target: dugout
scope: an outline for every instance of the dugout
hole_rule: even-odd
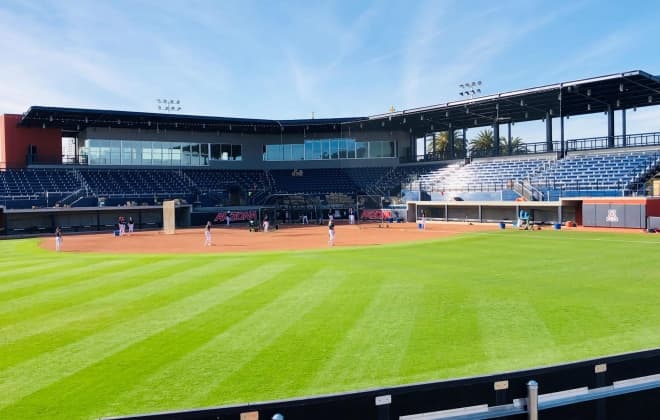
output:
[[[490,223],[516,220],[522,209],[530,215],[530,221],[539,224],[553,224],[576,219],[576,215],[579,208],[578,202],[561,200],[552,202],[532,201],[519,202],[515,201],[439,201],[435,202],[425,201],[412,201],[407,203],[407,222],[416,222],[421,216],[423,210],[428,220],[434,221],[457,222]]]
[[[127,218],[132,217],[135,223],[135,229],[157,229],[163,227],[163,211],[162,206],[124,206],[120,207],[41,208],[37,209],[3,209],[4,235],[35,235],[53,232],[56,226],[60,226],[64,232],[92,232],[111,231],[116,229],[119,216]],[[175,208],[175,215],[176,227],[190,227],[192,204],[177,204]]]

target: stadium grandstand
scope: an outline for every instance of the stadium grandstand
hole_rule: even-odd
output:
[[[660,78],[638,70],[473,98],[373,116],[294,120],[253,119],[33,106],[20,115],[3,115],[0,121],[0,204],[5,210],[118,206],[154,206],[167,199],[177,199],[198,209],[250,206],[286,206],[295,216],[297,203],[307,210],[311,201],[321,211],[386,203],[403,204],[407,201],[556,201],[572,197],[659,196],[660,133],[626,133],[626,110],[660,105]],[[564,120],[577,115],[607,114],[607,130],[601,137],[574,139],[565,133]],[[511,126],[529,121],[545,121],[545,140],[512,146]],[[494,140],[489,150],[469,148],[466,129],[490,128]],[[615,110],[621,114],[620,134],[615,135]],[[553,135],[553,121],[559,121],[559,136]],[[441,134],[447,139],[441,146],[433,140]],[[296,196],[303,199],[281,200],[285,196]],[[506,127],[509,136],[500,136]]]

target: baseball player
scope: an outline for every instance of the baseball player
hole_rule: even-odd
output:
[[[204,230],[205,238],[205,246],[210,246],[212,245],[211,238],[211,225],[212,227],[211,221],[207,221],[207,223]]]
[[[335,236],[335,227],[334,223],[332,219],[330,219],[328,223],[328,229],[329,241],[328,239],[329,246],[334,246]]]
[[[61,251],[62,245],[62,233],[60,227],[56,227],[55,232],[55,239],[56,251]]]

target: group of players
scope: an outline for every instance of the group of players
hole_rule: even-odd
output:
[[[335,242],[335,229],[334,218],[331,213],[329,216],[329,220],[327,225],[328,229],[328,242],[329,246],[334,246]],[[212,228],[212,222],[207,220],[204,230],[204,235],[205,239],[204,246],[212,246],[212,236],[211,232]],[[268,215],[265,215],[262,224],[264,233],[269,231],[269,222]],[[354,224],[354,218],[352,217],[349,219],[351,224]]]

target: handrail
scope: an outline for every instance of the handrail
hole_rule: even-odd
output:
[[[613,397],[660,388],[660,374],[656,374],[614,382],[612,385],[599,387],[590,389],[586,387],[545,394],[538,395],[538,411]],[[485,404],[427,413],[403,416],[401,420],[476,420],[489,419],[524,414],[530,412],[527,398],[514,399],[512,403],[495,406],[489,406]]]

